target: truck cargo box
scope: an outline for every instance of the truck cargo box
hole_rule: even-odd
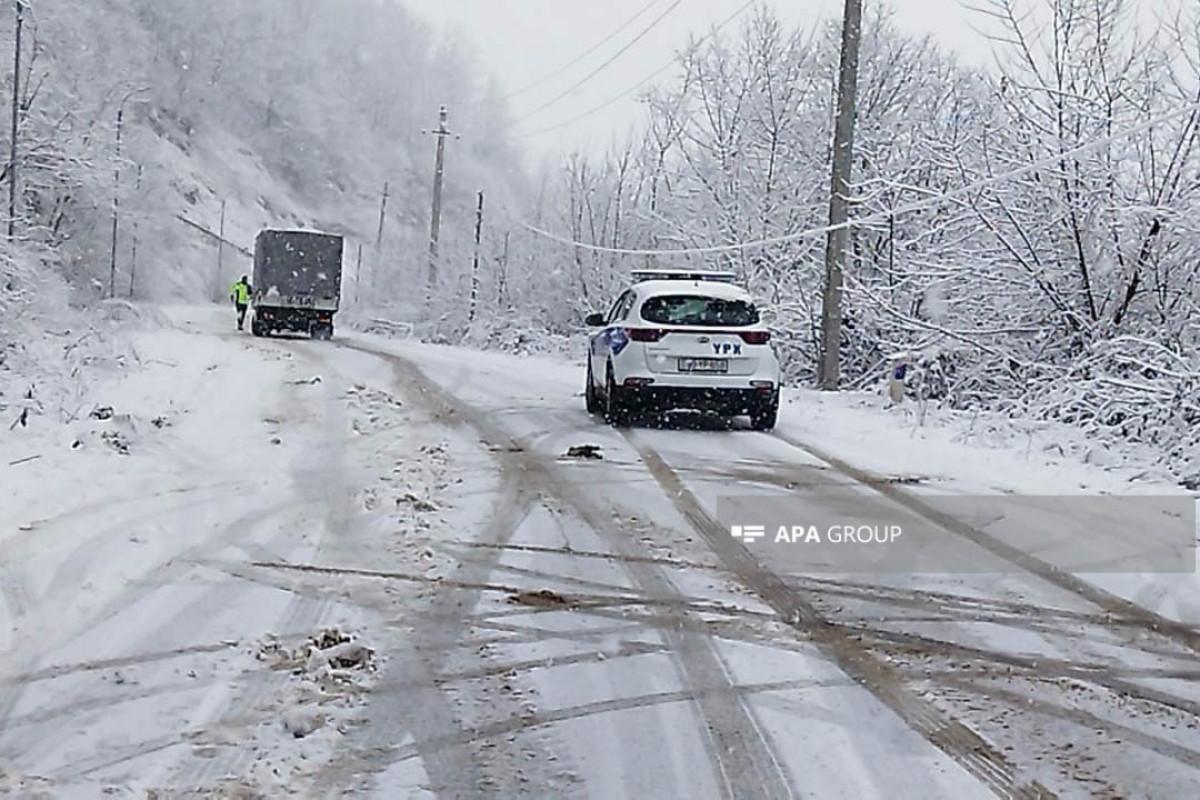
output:
[[[256,305],[284,308],[302,308],[335,311],[339,308],[343,251],[343,238],[335,235],[303,231],[263,230],[256,239],[253,282]]]
[[[342,269],[343,241],[341,236],[305,231],[263,230],[256,237],[254,257],[252,333],[262,336],[277,332],[307,333],[316,338],[330,338],[333,334],[333,316],[339,307]]]

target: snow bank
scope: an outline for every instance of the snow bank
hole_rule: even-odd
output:
[[[401,319],[390,319],[384,316],[350,310],[339,315],[339,320],[343,326],[359,332],[390,339],[419,341],[430,344],[461,346],[477,351],[500,353],[522,356],[544,356],[570,358],[582,358],[586,352],[586,338],[554,332],[523,315],[480,316],[472,324],[443,322],[432,324]]]
[[[103,377],[135,366],[141,359],[124,334],[133,330],[155,330],[168,324],[160,311],[120,300],[99,302],[86,309],[71,305],[72,292],[56,272],[54,259],[49,252],[29,248],[12,251],[0,259],[0,457],[26,449],[41,436],[54,434],[92,410],[90,388]]]
[[[1033,494],[1076,494],[1089,491],[1119,493],[1179,490],[1161,451],[1149,445],[1101,440],[1074,426],[1058,422],[1013,417],[999,412],[956,410],[907,401],[893,406],[879,393],[863,391],[834,394],[804,389],[786,390],[780,428],[870,471],[923,477],[970,492],[989,493],[997,491]]]

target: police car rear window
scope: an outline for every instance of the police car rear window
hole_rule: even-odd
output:
[[[760,318],[757,310],[752,304],[739,300],[727,300],[709,297],[682,295],[655,296],[645,301],[640,314],[645,321],[667,325],[716,327],[737,327],[757,324]]]

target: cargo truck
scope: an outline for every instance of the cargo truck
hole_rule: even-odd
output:
[[[251,331],[256,337],[278,333],[305,333],[317,339],[330,339],[334,331],[334,317],[339,308],[343,252],[342,236],[307,231],[285,230],[262,230],[255,239]]]

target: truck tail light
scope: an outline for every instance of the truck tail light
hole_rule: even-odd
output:
[[[628,388],[635,388],[648,386],[654,383],[654,378],[638,377],[630,377],[625,380],[623,385]]]
[[[771,335],[769,331],[743,331],[740,334],[745,343],[753,345],[764,345],[770,342]]]
[[[662,339],[668,332],[667,330],[655,328],[627,328],[626,332],[631,340],[641,342],[656,342]]]

